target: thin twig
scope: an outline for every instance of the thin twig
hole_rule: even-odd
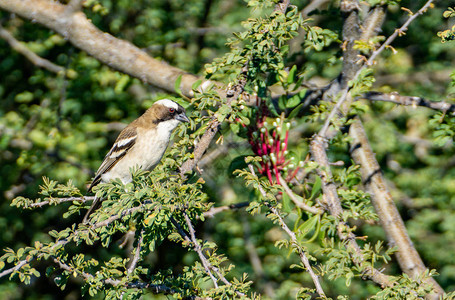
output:
[[[373,52],[365,64],[362,65],[356,72],[351,81],[356,80],[364,69],[368,66],[373,65],[376,57],[385,49],[390,45],[399,34],[403,34],[408,28],[409,24],[413,21],[419,16],[423,14],[430,6],[433,0],[428,0],[425,4],[419,11],[411,15],[408,19],[400,28],[395,30],[393,34],[389,36],[386,40],[378,49]],[[348,98],[348,94],[351,88],[347,87],[348,88],[343,89],[341,94],[335,106],[330,113],[318,135],[326,139],[327,132],[332,120],[339,111],[344,103]]]
[[[266,296],[272,299],[276,296],[273,288],[269,281],[267,274],[265,274],[262,263],[255,245],[251,238],[252,233],[251,232],[251,228],[245,213],[240,214],[242,222],[243,234],[245,242],[245,247],[249,257],[252,266],[257,279],[256,281],[260,290],[264,292]]]
[[[324,210],[320,208],[307,205],[307,204],[299,200],[294,193],[289,187],[286,183],[286,181],[282,178],[281,174],[278,174],[280,183],[286,193],[297,207],[314,214],[320,214],[324,213]]]
[[[103,283],[111,285],[116,286],[123,284],[129,288],[145,289],[149,289],[156,293],[163,293],[165,294],[174,293],[175,291],[168,287],[164,285],[157,285],[140,281],[131,282],[127,283],[122,283],[122,281],[117,279],[108,278],[103,280]],[[53,257],[53,261],[63,270],[73,273],[76,272],[76,276],[77,275],[81,277],[85,280],[89,280],[93,278],[93,275],[73,268],[61,260],[56,257]]]
[[[21,268],[29,262],[27,260],[23,260],[21,261],[20,261],[13,267],[9,269],[3,270],[5,271],[0,272],[0,278],[1,278],[14,272],[19,270]]]
[[[207,128],[195,148],[193,152],[194,153],[193,158],[188,160],[184,162],[180,168],[180,175],[183,177],[187,176],[185,174],[191,171],[198,163],[201,160],[202,156],[208,148],[219,129],[221,123],[218,119],[216,113],[212,118],[210,122],[208,123]],[[226,92],[226,103],[229,107],[233,100],[236,100],[243,93],[245,86],[247,82],[246,78],[246,74],[248,70],[247,66],[244,66],[238,79],[237,83],[228,88]]]
[[[130,215],[144,208],[145,205],[150,203],[150,201],[145,201],[139,206],[134,207],[123,211],[119,214],[114,215],[105,220],[94,224],[89,227],[92,229],[96,229],[100,227],[106,226],[113,222],[114,221],[124,217],[125,216]]]
[[[140,258],[140,252],[141,252],[144,235],[144,230],[142,229],[139,235],[139,240],[138,238],[135,254],[131,263],[127,271],[128,275],[132,275],[131,274],[134,270],[135,269]]]
[[[385,93],[377,92],[371,91],[373,92],[368,92],[357,98],[358,99],[364,99],[374,101],[379,101],[395,103],[395,104],[415,107],[420,106],[444,112],[455,112],[455,104],[442,101],[438,102],[434,101],[431,101],[421,97],[411,96],[404,96],[397,93]]]
[[[210,270],[209,264],[210,264],[207,260],[205,256],[202,252],[202,249],[196,238],[195,233],[195,231],[192,225],[191,221],[186,213],[184,213],[184,217],[188,227],[191,241],[194,247],[194,249],[197,253],[203,265],[206,272],[210,277],[214,284],[215,288],[218,288],[218,284],[216,279],[213,275]]]
[[[393,34],[389,36],[386,40],[378,49],[373,52],[367,62],[367,65],[371,65],[374,63],[374,59],[387,47],[391,44],[398,35],[404,35],[407,30],[409,25],[413,21],[419,16],[426,12],[427,10],[431,5],[433,1],[434,0],[428,0],[421,9],[420,9],[415,13],[411,15],[408,19],[400,28],[395,30]]]
[[[218,287],[217,282],[210,270],[214,271],[218,277],[225,285],[230,286],[232,285],[224,276],[217,267],[213,266],[206,258],[204,254],[202,253],[202,249],[196,238],[195,233],[194,227],[192,225],[191,221],[186,213],[184,213],[185,221],[188,227],[190,232],[190,236],[184,231],[175,219],[171,216],[171,221],[178,231],[184,240],[192,244],[194,249],[197,253],[207,273],[213,281],[216,288]],[[241,297],[245,297],[245,294],[241,292],[236,290],[236,294]]]
[[[282,228],[289,236],[292,244],[296,249],[302,262],[310,275],[316,288],[318,295],[323,298],[326,298],[325,294],[319,281],[319,277],[315,274],[307,257],[306,256],[304,251],[298,242],[295,234],[287,225],[284,221],[276,207],[269,204],[266,204],[270,210],[277,218],[279,223]],[[267,193],[259,183],[258,189],[265,200],[267,197]],[[253,176],[257,176],[254,170],[254,167],[249,163],[248,167]]]
[[[241,208],[246,207],[251,203],[247,201],[246,202],[242,202],[234,204],[223,206],[217,207],[213,207],[209,210],[203,213],[203,216],[207,218],[212,218],[217,214],[224,211],[229,210],[235,210]]]
[[[192,244],[194,249],[198,255],[205,270],[205,271],[209,276],[214,284],[215,288],[218,288],[218,284],[216,279],[211,272],[209,267],[209,263],[202,252],[201,248],[195,237],[194,229],[192,226],[191,222],[185,212],[185,220],[189,228],[191,237],[191,239],[188,235],[181,227],[178,223],[174,218],[171,218],[171,221],[174,225],[178,231],[181,236],[188,242]],[[188,222],[189,219],[189,224]],[[194,235],[194,240],[193,238]]]
[[[66,202],[72,202],[74,201],[79,202],[83,202],[83,203],[94,200],[95,196],[83,196],[81,197],[74,197],[60,198],[56,198],[51,200],[47,200],[40,202],[34,203],[27,206],[26,208],[35,208],[44,206],[52,203],[53,204],[60,204]]]
[[[318,136],[325,138],[327,134],[329,127],[332,122],[332,121],[335,116],[340,110],[345,101],[346,101],[349,89],[350,88],[346,89],[343,89],[342,93],[339,98],[336,104],[331,111],[318,134]],[[356,74],[355,78],[359,75],[357,74]]]
[[[65,69],[62,67],[55,64],[50,61],[39,56],[35,53],[30,50],[24,45],[14,38],[14,37],[9,31],[5,29],[0,25],[0,37],[7,41],[10,46],[19,53],[26,57],[30,61],[35,65],[43,68],[55,73],[63,72]]]

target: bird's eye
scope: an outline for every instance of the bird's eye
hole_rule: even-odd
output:
[[[174,113],[175,111],[175,109],[173,108],[169,108],[169,112],[171,113]]]

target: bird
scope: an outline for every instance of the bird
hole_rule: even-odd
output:
[[[92,182],[88,189],[88,194],[97,185],[102,182],[106,183],[118,178],[125,184],[132,181],[130,169],[137,166],[143,170],[151,171],[158,165],[169,143],[172,131],[182,122],[189,122],[189,118],[186,116],[185,109],[177,103],[168,99],[163,99],[157,101],[142,115],[124,128],[119,135],[98,169]],[[96,196],[93,202],[83,219],[83,224],[87,224],[90,214],[100,206],[102,199]]]

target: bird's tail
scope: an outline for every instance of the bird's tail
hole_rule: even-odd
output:
[[[84,217],[82,223],[87,225],[89,217],[93,211],[99,208],[101,204],[101,198],[95,196],[95,198],[91,206],[86,213]]]

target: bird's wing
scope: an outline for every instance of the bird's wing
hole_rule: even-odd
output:
[[[104,174],[114,167],[128,152],[134,145],[136,141],[137,137],[137,132],[136,127],[132,127],[128,126],[120,133],[117,139],[112,147],[105,157],[103,161],[95,175],[95,177],[88,190],[90,192],[92,188],[98,184],[101,180],[102,175]]]

